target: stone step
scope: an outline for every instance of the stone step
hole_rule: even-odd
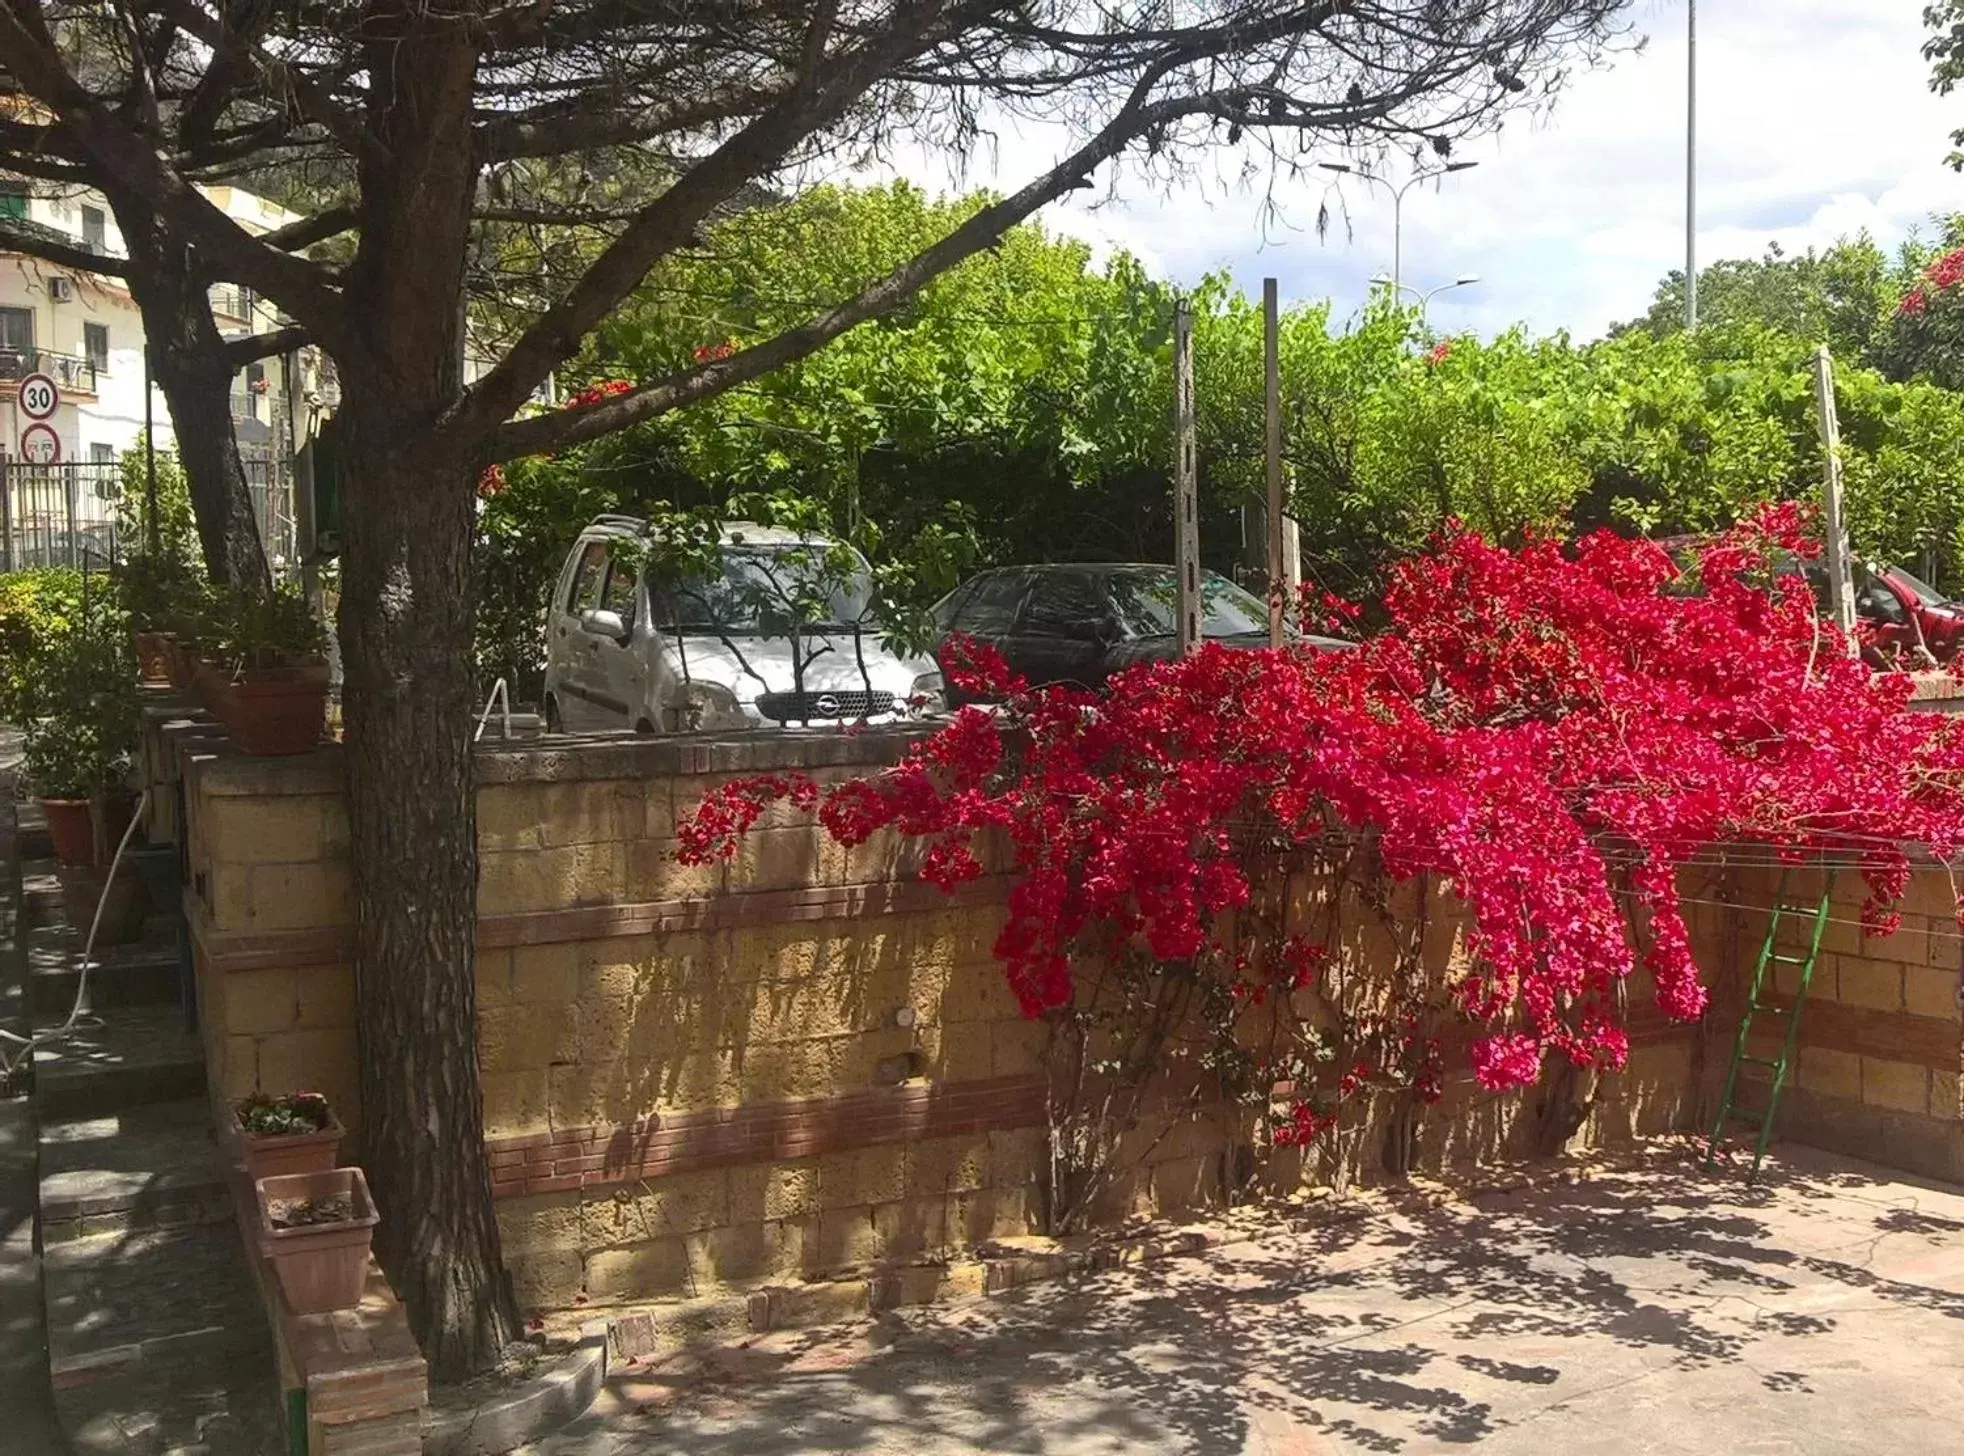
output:
[[[205,1087],[203,1052],[197,1035],[186,1030],[179,1007],[137,1007],[103,1008],[59,1039],[36,1047],[33,1060],[33,1098],[38,1118],[45,1124],[59,1119],[98,1117],[141,1106],[201,1097]],[[64,1018],[50,1014],[36,1019],[37,1030],[55,1026]]]
[[[193,1227],[96,1235],[51,1245],[44,1251],[44,1282],[49,1334],[49,1367],[57,1412],[77,1456],[152,1456],[195,1451],[204,1456],[275,1456],[287,1447],[279,1422],[279,1387],[270,1336],[233,1219]]]
[[[223,1157],[211,1130],[209,1107],[201,1098],[130,1109],[100,1117],[59,1119],[41,1124],[39,1206],[43,1246],[106,1234],[213,1223],[233,1217]]]
[[[88,1007],[93,1008],[182,1005],[182,956],[173,924],[158,927],[162,933],[131,944],[99,947],[88,980]],[[32,928],[27,933],[29,1000],[35,1014],[64,1018],[73,1003],[80,978],[82,935],[64,922]]]
[[[22,863],[22,905],[24,920],[30,926],[47,925],[64,918],[64,905],[61,887],[53,858],[37,858]]]

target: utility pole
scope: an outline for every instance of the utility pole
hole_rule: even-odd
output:
[[[1687,84],[1686,234],[1685,239],[1685,325],[1687,330],[1695,330],[1698,321],[1697,306],[1697,276],[1695,240],[1696,216],[1696,0],[1688,0],[1687,38],[1688,45]]]
[[[1174,425],[1173,524],[1176,583],[1177,643],[1182,656],[1194,652],[1201,641],[1200,591],[1197,532],[1197,452],[1191,304],[1183,296],[1175,301],[1173,341]]]
[[[1842,465],[1839,453],[1838,423],[1834,395],[1831,355],[1827,345],[1817,346],[1814,367],[1819,432],[1824,452],[1824,520],[1832,618],[1846,636],[1851,654],[1857,651],[1853,635],[1855,620],[1851,561],[1842,512]]]
[[[1289,588],[1284,551],[1284,529],[1285,501],[1283,488],[1279,362],[1279,313],[1278,280],[1270,276],[1263,283],[1264,357],[1265,464],[1267,495],[1267,553],[1269,646],[1274,649],[1282,648]]]

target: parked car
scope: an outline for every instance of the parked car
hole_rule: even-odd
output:
[[[864,558],[833,541],[745,523],[729,523],[720,534],[720,569],[706,575],[663,580],[653,568],[641,569],[646,522],[627,516],[603,516],[583,531],[567,557],[548,609],[545,706],[549,730],[673,732],[892,719],[940,707],[943,682],[934,661],[891,652],[868,612],[872,583]]]
[[[1170,565],[1093,563],[1008,567],[982,572],[949,595],[933,611],[943,638],[957,633],[997,648],[1012,669],[1035,686],[1060,684],[1100,690],[1117,670],[1144,661],[1170,659],[1177,651],[1176,577]],[[1205,572],[1202,581],[1202,636],[1238,647],[1265,647],[1268,642],[1267,603],[1215,573]],[[1332,638],[1292,636],[1298,641],[1331,649],[1351,646]]]
[[[1902,568],[1876,563],[1857,563],[1853,570],[1854,602],[1857,619],[1870,625],[1875,646],[1886,654],[1897,648],[1914,658],[1919,647],[1925,647],[1938,662],[1950,662],[1964,641],[1964,604],[1956,603]],[[1804,572],[1824,611],[1829,597],[1827,569],[1818,559],[1805,563]]]

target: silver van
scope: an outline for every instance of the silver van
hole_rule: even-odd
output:
[[[937,711],[945,703],[942,676],[931,658],[898,655],[886,647],[868,613],[873,581],[863,557],[831,540],[740,522],[725,524],[719,541],[720,571],[668,581],[642,566],[647,523],[631,516],[602,516],[582,532],[562,568],[547,614],[545,709],[550,732],[629,730],[663,733],[899,719]]]

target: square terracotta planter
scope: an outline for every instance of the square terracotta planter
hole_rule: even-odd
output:
[[[163,634],[144,631],[132,631],[133,647],[138,667],[140,681],[146,684],[160,684],[173,682],[169,654],[169,643]]]
[[[339,1147],[345,1136],[344,1126],[330,1113],[328,1125],[318,1132],[298,1134],[264,1134],[238,1129],[245,1163],[249,1177],[256,1184],[263,1179],[332,1171],[337,1165]]]
[[[261,1252],[271,1261],[287,1307],[297,1314],[325,1313],[358,1306],[365,1288],[372,1230],[379,1219],[360,1168],[342,1168],[329,1171],[268,1178],[255,1184],[259,1218]],[[348,1197],[352,1212],[345,1220],[287,1228],[274,1227],[271,1207],[277,1202]]]

